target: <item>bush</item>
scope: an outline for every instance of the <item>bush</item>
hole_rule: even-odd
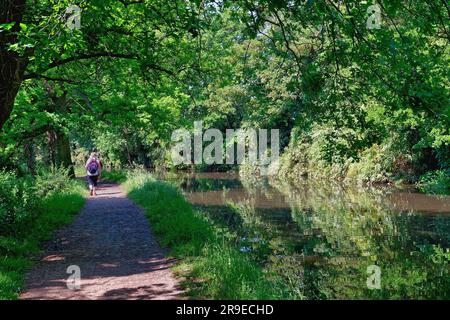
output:
[[[69,170],[64,168],[57,168],[59,169],[49,170],[51,171],[43,170],[36,176],[35,181],[35,192],[38,197],[46,197],[51,195],[57,192],[63,192],[69,189],[71,185],[70,183],[69,174]]]
[[[30,177],[20,178],[15,174],[11,172],[6,172],[2,171],[0,174],[0,235],[8,235],[17,234],[24,230],[27,230],[29,224],[35,216],[36,210],[38,204],[36,195],[34,193],[33,181]]]
[[[417,185],[423,192],[437,194],[443,194],[447,195],[450,194],[450,169],[444,170],[438,170],[429,172],[419,178]]]
[[[353,162],[349,165],[346,178],[354,180],[361,182],[374,183],[384,183],[390,181],[389,163],[388,165],[389,160],[386,154],[386,149],[378,144],[374,144],[373,146],[363,151],[360,156],[359,161]]]
[[[0,235],[10,235],[19,236],[23,233],[28,232],[30,226],[37,217],[39,207],[45,199],[51,196],[57,192],[60,193],[66,191],[71,188],[72,184],[68,176],[68,171],[64,169],[59,169],[52,172],[47,171],[43,171],[36,177],[29,176],[21,177],[12,172],[0,171]]]
[[[333,130],[319,127],[318,129],[296,141],[291,141],[290,145],[284,151],[280,159],[280,169],[278,173],[279,178],[295,181],[301,178],[338,179],[352,180],[361,183],[386,183],[401,179],[415,181],[418,169],[415,165],[417,159],[409,152],[401,151],[393,137],[380,144],[373,144],[369,147],[361,148],[358,153],[347,152],[350,146],[342,143],[343,137],[341,135],[331,140],[340,145],[330,149],[329,137]],[[353,132],[349,130],[349,136],[352,137]]]
[[[23,275],[30,264],[30,253],[38,251],[40,242],[48,240],[54,230],[71,222],[74,216],[83,206],[85,189],[81,182],[71,180],[61,171],[57,171],[57,174],[45,174],[36,178],[30,177],[19,177],[15,174],[10,172],[0,172],[0,299],[16,299],[21,288]],[[45,181],[46,176],[50,181]]]
[[[298,179],[307,177],[309,172],[308,164],[309,162],[307,151],[310,145],[306,142],[291,142],[291,144],[287,147],[283,153],[280,158],[280,165],[278,175],[280,178],[289,180],[294,181]]]

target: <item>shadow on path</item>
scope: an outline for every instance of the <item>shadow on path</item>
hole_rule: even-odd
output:
[[[37,257],[37,265],[26,275],[25,290],[21,295],[20,299],[181,299],[182,291],[170,268],[174,261],[164,257],[165,252],[160,248],[150,230],[148,222],[140,208],[127,198],[119,186],[109,182],[99,183],[98,196],[89,198],[73,224],[57,232],[51,241],[46,244],[43,253]],[[67,279],[72,275],[66,271],[69,266],[79,266],[81,273],[81,287],[77,290],[67,289]]]

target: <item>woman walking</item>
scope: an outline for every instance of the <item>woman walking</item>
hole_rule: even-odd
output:
[[[86,163],[85,168],[87,172],[88,181],[89,185],[90,192],[90,196],[96,196],[96,189],[99,177],[100,177],[102,166],[101,162],[98,158],[98,157],[97,153],[93,152],[90,157]]]

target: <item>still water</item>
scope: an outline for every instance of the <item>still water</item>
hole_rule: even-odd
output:
[[[165,178],[176,183],[194,206],[221,229],[233,241],[243,254],[247,254],[263,265],[266,271],[282,279],[289,297],[304,299],[363,299],[367,298],[408,299],[450,298],[450,197],[421,194],[413,189],[351,187],[336,183],[313,181],[303,181],[294,186],[280,181],[269,181],[255,177],[245,181],[234,173],[197,173],[193,174],[178,174]]]

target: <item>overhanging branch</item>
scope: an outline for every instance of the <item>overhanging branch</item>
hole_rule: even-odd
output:
[[[39,74],[35,73],[29,73],[24,76],[24,80],[33,79],[43,79],[47,80],[52,81],[64,82],[72,84],[80,84],[80,82],[74,80],[56,77],[52,77]]]
[[[95,58],[105,57],[110,58],[116,58],[127,59],[138,60],[138,57],[134,54],[110,53],[112,52],[98,52],[96,53],[80,54],[80,55],[60,60],[56,60],[49,64],[46,70],[50,70],[51,69],[71,62],[90,59]],[[145,66],[154,70],[160,71],[172,76],[175,76],[175,73],[172,71],[162,67],[155,64],[145,64]]]
[[[47,70],[75,61],[85,60],[88,59],[102,57],[118,58],[131,59],[137,59],[136,55],[128,54],[115,53],[107,52],[96,52],[98,53],[83,54],[76,56],[60,60],[57,60],[53,62],[48,65]]]

